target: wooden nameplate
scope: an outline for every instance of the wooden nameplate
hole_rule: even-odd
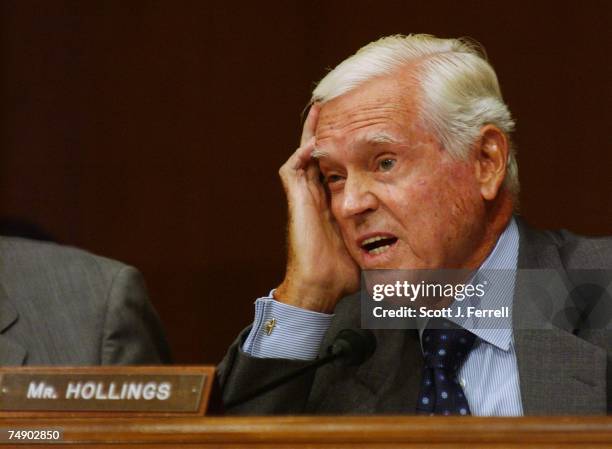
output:
[[[0,368],[0,417],[63,416],[203,416],[207,410],[213,385],[215,368],[211,366],[98,366],[94,367],[22,367]]]

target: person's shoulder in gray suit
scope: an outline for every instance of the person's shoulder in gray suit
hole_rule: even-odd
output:
[[[0,365],[88,365],[111,364],[154,364],[170,362],[169,350],[157,315],[148,299],[142,277],[135,268],[79,249],[50,243],[10,237],[0,237]]]
[[[612,269],[612,236],[599,236],[599,237],[579,235],[564,229],[558,230],[544,230],[531,228],[522,217],[516,216],[521,238],[519,268],[539,268],[552,266],[556,267],[560,262],[565,269],[591,269],[602,270]]]

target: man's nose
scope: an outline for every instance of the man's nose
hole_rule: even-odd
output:
[[[346,178],[343,193],[342,209],[341,213],[344,218],[349,218],[362,214],[366,212],[375,210],[378,206],[378,200],[375,194],[372,192],[371,185],[367,180],[362,177],[350,175]]]

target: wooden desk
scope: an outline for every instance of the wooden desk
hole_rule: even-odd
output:
[[[441,418],[394,416],[362,417],[239,417],[171,418],[125,418],[1,419],[0,426],[4,429],[58,427],[64,429],[64,440],[60,443],[31,445],[37,448],[65,446],[95,448],[107,447],[120,448],[205,448],[212,447],[235,448],[430,448],[586,448],[612,447],[612,417],[540,417],[518,418],[485,418],[463,417]],[[0,449],[7,447],[25,447],[24,443],[16,445],[0,444]]]

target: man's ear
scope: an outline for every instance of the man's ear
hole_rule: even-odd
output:
[[[498,127],[489,124],[482,127],[480,131],[480,136],[474,149],[475,163],[475,171],[476,179],[480,187],[480,192],[483,199],[491,201],[496,198],[506,175],[506,171],[509,149],[508,137]]]

